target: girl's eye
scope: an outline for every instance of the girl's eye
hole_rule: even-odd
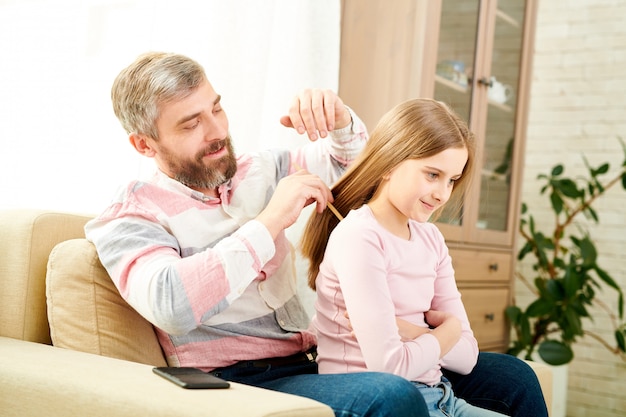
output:
[[[438,173],[430,172],[428,173],[427,174],[428,178],[432,180],[433,180],[437,179],[439,174]]]
[[[214,106],[213,113],[218,113],[222,111],[222,110],[221,106],[216,106],[215,108]]]
[[[451,186],[453,186],[457,183],[456,182],[460,180],[460,178],[453,178],[452,180],[451,178],[449,182]]]

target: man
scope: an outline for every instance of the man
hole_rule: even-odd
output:
[[[281,124],[307,134],[311,142],[297,151],[268,151],[236,157],[228,130],[228,121],[217,94],[200,65],[189,58],[175,54],[153,53],[142,55],[118,75],[111,90],[114,110],[136,151],[155,160],[158,170],[150,181],[134,181],[118,193],[112,204],[86,227],[86,236],[95,244],[102,262],[125,300],[153,324],[170,366],[195,366],[226,379],[313,398],[332,407],[338,414],[354,416],[428,416],[422,397],[407,380],[383,373],[318,375],[314,359],[315,335],[308,331],[309,320],[297,296],[290,245],[283,231],[294,223],[304,207],[315,202],[317,211],[323,211],[333,198],[327,185],[334,182],[359,152],[367,138],[364,125],[331,90],[305,90],[296,97]],[[467,377],[467,393],[508,404],[533,397],[523,393],[492,397],[476,386],[477,381],[490,375],[486,372]]]

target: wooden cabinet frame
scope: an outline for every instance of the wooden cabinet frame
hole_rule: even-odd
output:
[[[444,0],[342,0],[341,46],[339,94],[360,116],[371,131],[383,114],[398,103],[417,97],[434,97],[442,7]],[[515,112],[514,145],[506,226],[504,231],[477,228],[482,164],[477,164],[476,182],[464,200],[464,218],[461,226],[438,223],[452,251],[476,251],[497,257],[502,268],[508,271],[505,278],[493,283],[488,278],[482,279],[463,279],[476,266],[465,261],[470,258],[461,253],[457,277],[460,289],[469,288],[474,299],[489,299],[484,294],[498,294],[497,305],[503,305],[501,297],[506,297],[505,304],[509,303],[512,295],[517,233],[519,218],[521,183],[528,111],[537,0],[527,0],[522,31],[522,42]],[[475,53],[475,72],[472,77],[473,91],[471,102],[471,109],[488,109],[487,87],[477,84],[477,80],[490,78],[496,18],[505,19],[509,18],[498,8],[498,0],[480,0]],[[485,146],[486,112],[472,111],[468,121],[472,130],[477,134],[478,159]],[[493,329],[489,329],[489,341],[487,349],[504,351],[509,341],[503,310],[497,320],[501,337],[499,341],[493,338]],[[482,295],[477,290],[487,291]]]

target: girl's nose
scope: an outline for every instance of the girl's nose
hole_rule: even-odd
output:
[[[437,200],[439,203],[444,204],[449,198],[451,194],[452,189],[444,182],[440,182],[434,189],[432,194],[433,198]]]

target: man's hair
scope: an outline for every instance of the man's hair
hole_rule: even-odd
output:
[[[114,81],[111,92],[111,96],[114,112],[127,133],[143,134],[154,139],[158,139],[158,131],[156,125],[160,105],[170,101],[184,98],[193,92],[206,78],[203,67],[190,58],[178,54],[158,52],[151,52],[139,56],[134,62],[120,72]]]
[[[472,175],[475,158],[475,138],[464,121],[445,104],[431,99],[413,99],[397,105],[383,116],[373,131],[364,149],[348,170],[332,188],[334,199],[334,205],[344,218],[350,210],[356,209],[367,203],[374,195],[385,175],[405,160],[428,158],[450,148],[463,148],[468,150],[468,158],[460,178],[455,182],[449,202],[462,202],[461,196],[465,193]],[[308,278],[310,287],[315,289],[315,282],[326,247],[327,240],[339,221],[329,209],[320,214],[313,211],[306,226],[301,242],[302,253],[310,261]]]

